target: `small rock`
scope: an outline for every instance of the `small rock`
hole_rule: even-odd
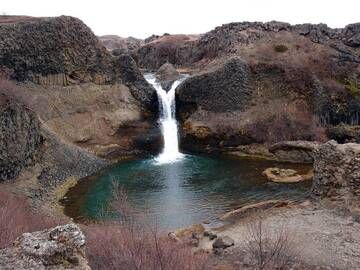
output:
[[[214,249],[224,249],[234,245],[234,240],[228,236],[223,236],[225,237],[218,237],[212,245]]]
[[[213,239],[217,238],[217,235],[214,233],[210,231],[205,231],[204,234],[204,236],[209,238],[211,240],[215,240]]]

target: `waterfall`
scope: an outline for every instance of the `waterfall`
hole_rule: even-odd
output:
[[[165,163],[171,163],[176,161],[182,158],[184,156],[179,151],[178,130],[176,118],[175,101],[175,90],[178,85],[182,82],[183,78],[180,79],[174,82],[170,90],[167,92],[161,87],[160,83],[157,83],[154,74],[146,74],[145,78],[155,89],[157,93],[159,102],[160,116],[159,120],[161,125],[161,130],[164,142],[164,147],[161,154],[157,156],[155,160],[160,164]]]

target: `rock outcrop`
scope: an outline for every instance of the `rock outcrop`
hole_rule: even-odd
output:
[[[313,179],[313,172],[311,171],[304,175],[300,175],[296,170],[290,169],[270,168],[265,169],[262,174],[267,177],[268,180],[273,182],[280,183],[296,183],[311,180]]]
[[[2,250],[0,250],[0,269],[8,270],[53,269],[66,269],[91,270],[85,256],[85,236],[77,225],[71,224],[60,226],[47,230],[30,233],[24,233],[23,235],[16,239],[13,246]]]
[[[36,161],[39,150],[42,143],[42,139],[39,122],[35,114],[23,105],[16,102],[3,94],[0,94],[0,181],[10,179],[15,177],[19,174],[21,170],[27,166],[34,164]]]
[[[350,208],[358,208],[360,205],[360,144],[351,143],[345,144],[338,144],[334,141],[330,141],[319,146],[314,153],[314,178],[312,192],[317,196],[321,198],[328,198],[334,201],[339,201],[344,203],[344,205]]]
[[[89,28],[80,20],[72,17],[63,16],[54,18],[31,18],[15,23],[2,22],[2,17],[0,17],[0,52],[0,68],[7,68],[10,72],[10,78],[22,81],[30,80],[39,83],[60,83],[65,86],[74,82],[94,82],[100,84],[109,83],[113,80],[114,72],[110,55]],[[63,77],[62,81],[55,77],[55,75]]]
[[[169,63],[165,63],[159,68],[156,74],[156,79],[157,81],[162,87],[164,89],[167,91],[169,91],[173,83],[180,78],[181,75],[179,73],[174,67],[173,65]]]
[[[313,163],[313,153],[318,143],[314,142],[304,141],[286,141],[284,142],[280,142],[273,145],[268,150],[275,155],[279,160],[300,163]]]
[[[149,38],[145,39],[145,44],[136,51],[133,54],[140,68],[144,68],[155,71],[161,67],[164,63],[168,62],[174,65],[181,65],[188,61],[191,56],[191,49],[194,43],[199,37],[198,35],[168,35],[164,34],[163,36],[153,36]]]
[[[131,93],[134,97],[137,100],[148,110],[155,112],[158,110],[158,106],[157,95],[155,89],[147,82],[138,68],[135,62],[131,56],[127,54],[121,54],[117,59],[115,65],[116,69],[118,69],[120,74],[120,79],[124,83],[129,87]]]
[[[25,82],[30,81],[40,85],[51,86],[55,85],[62,86],[76,85],[83,83],[93,83],[100,85],[121,83],[128,84],[135,88],[140,87],[137,91],[132,91],[136,99],[147,109],[149,100],[154,101],[155,91],[145,80],[139,83],[139,71],[135,63],[128,59],[113,57],[89,28],[80,20],[76,18],[65,16],[50,18],[37,18],[27,17],[22,19],[18,18],[9,23],[9,16],[0,16],[0,75],[9,79]],[[129,77],[133,77],[137,79],[129,81]],[[141,96],[137,92],[142,92]]]
[[[132,37],[124,38],[114,35],[107,35],[103,36],[99,36],[98,38],[106,48],[114,54],[117,55],[124,54],[122,53],[130,54],[135,51],[139,49],[144,43],[144,41],[143,40]]]
[[[185,38],[175,35],[154,36],[134,53],[136,61],[140,66],[152,71],[168,61],[179,69],[187,71],[193,75],[178,88],[177,92],[179,101],[177,107],[182,129],[182,147],[187,150],[218,151],[227,151],[232,148],[255,143],[276,143],[281,141],[308,140],[326,141],[328,137],[336,137],[340,140],[356,140],[351,132],[341,137],[329,129],[342,123],[350,125],[360,124],[360,83],[359,66],[360,62],[358,41],[359,35],[359,24],[349,25],[342,29],[332,29],[323,24],[314,25],[310,24],[295,25],[279,22],[258,23],[260,22],[227,23],[195,38]],[[241,60],[246,67],[247,80],[242,88],[234,87],[227,73],[220,73],[234,57]],[[248,94],[244,100],[236,100],[240,92]],[[231,91],[214,87],[214,83],[220,85]]]

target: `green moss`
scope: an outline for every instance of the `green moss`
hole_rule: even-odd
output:
[[[286,52],[288,49],[288,47],[284,45],[275,45],[274,48],[275,51],[281,53]]]
[[[360,92],[360,91],[357,80],[352,78],[348,79],[346,79],[345,82],[345,88],[349,91],[352,96],[358,95]]]

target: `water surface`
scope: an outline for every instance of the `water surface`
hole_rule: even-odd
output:
[[[311,183],[283,184],[268,182],[262,174],[263,170],[268,167],[295,168],[302,172],[308,171],[309,167],[304,165],[277,163],[269,161],[249,160],[244,159],[214,158],[190,155],[184,155],[183,159],[173,163],[160,164],[154,159],[131,161],[120,163],[109,168],[90,178],[84,179],[73,189],[68,194],[65,211],[67,214],[76,218],[80,216],[98,219],[104,218],[102,210],[109,204],[113,187],[112,182],[116,180],[127,193],[130,205],[140,212],[146,213],[145,218],[157,223],[162,229],[174,229],[209,220],[214,224],[217,217],[228,211],[247,203],[256,202],[267,199],[287,199],[302,200],[307,194]]]

